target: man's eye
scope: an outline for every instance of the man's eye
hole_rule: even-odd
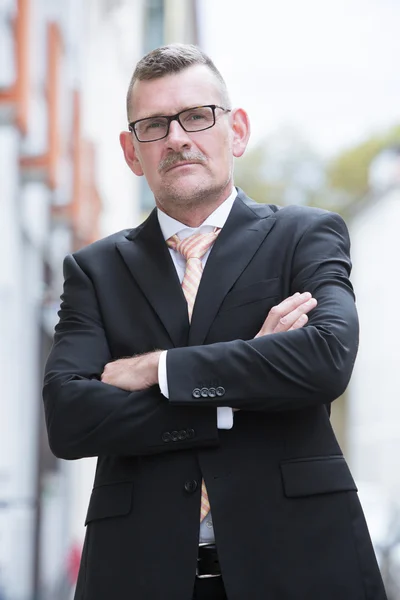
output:
[[[204,120],[206,117],[206,115],[202,113],[192,113],[186,116],[185,121],[193,121]]]
[[[151,121],[153,122],[148,122],[146,125],[146,131],[153,129],[155,129],[165,127],[165,123],[160,121]]]

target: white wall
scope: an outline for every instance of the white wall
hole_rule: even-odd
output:
[[[19,135],[12,126],[0,128],[0,153],[2,157],[0,175],[2,185],[1,204],[0,255],[2,259],[0,269],[0,355],[1,373],[0,420],[0,580],[12,600],[26,600],[30,598],[33,573],[33,534],[36,515],[35,510],[37,468],[38,396],[40,374],[38,370],[38,317],[41,298],[38,284],[41,280],[41,250],[25,235],[22,226],[24,210],[23,192],[19,186],[18,167]],[[35,229],[33,220],[31,227]]]
[[[398,380],[400,368],[400,302],[400,190],[396,189],[378,198],[355,218],[350,228],[352,242],[353,274],[352,278],[355,288],[361,328],[359,353],[349,390],[349,459],[356,479],[371,481],[381,485],[396,497],[400,499],[400,472],[398,458],[400,454],[400,394]]]

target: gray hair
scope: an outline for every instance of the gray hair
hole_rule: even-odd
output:
[[[126,103],[127,107],[128,121],[129,119],[129,110],[133,87],[136,81],[151,80],[161,78],[167,75],[178,73],[192,66],[199,65],[204,65],[208,67],[216,77],[220,85],[221,93],[221,98],[226,108],[231,108],[229,96],[225,81],[213,62],[208,55],[195,45],[175,43],[156,48],[143,57],[137,64],[131,79],[128,90]]]

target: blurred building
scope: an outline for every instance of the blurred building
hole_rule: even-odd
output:
[[[397,377],[397,371],[400,367],[400,321],[398,314],[400,291],[399,265],[400,255],[400,148],[389,148],[376,157],[370,168],[370,192],[357,209],[350,222],[354,268],[352,278],[355,286],[360,322],[360,348],[349,390],[348,415],[348,453],[354,475],[358,480],[372,482],[384,490],[393,499],[400,499],[400,472],[398,466],[398,457],[400,453],[400,407]]]
[[[118,138],[119,131],[126,128],[125,95],[135,63],[149,49],[173,41],[197,43],[196,0],[63,0],[2,0],[0,7],[0,358],[2,383],[0,403],[0,598],[10,600],[65,600],[71,596],[77,573],[84,533],[84,517],[93,480],[94,459],[71,462],[55,460],[48,448],[41,403],[41,385],[43,365],[51,345],[62,286],[62,260],[67,253],[114,231],[136,225],[155,203],[141,179],[134,178],[123,161]]]
[[[94,240],[99,232],[100,197],[95,176],[95,152],[90,140],[85,138],[81,126],[81,95],[78,58],[72,50],[81,37],[75,22],[80,20],[79,4],[71,2],[56,4],[31,0],[9,0],[1,3],[0,16],[1,60],[0,65],[0,147],[1,161],[0,304],[1,324],[0,347],[2,378],[0,433],[0,578],[2,591],[6,599],[24,600],[32,597],[41,584],[45,561],[39,552],[49,516],[57,534],[64,533],[65,521],[54,519],[48,508],[54,498],[61,499],[49,486],[50,478],[58,484],[60,468],[44,443],[40,396],[42,363],[50,345],[56,298],[60,291],[62,256],[71,249]],[[61,568],[61,549],[52,545],[54,564]]]

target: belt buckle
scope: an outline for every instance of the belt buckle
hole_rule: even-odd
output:
[[[203,579],[220,577],[223,575],[221,573],[215,574],[199,574],[199,570],[197,565],[196,567],[196,578],[199,579]],[[206,542],[205,544],[204,542],[199,544],[200,547],[209,545],[210,544]]]

